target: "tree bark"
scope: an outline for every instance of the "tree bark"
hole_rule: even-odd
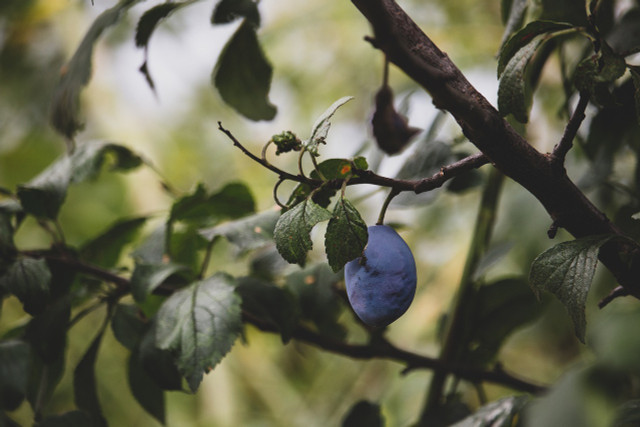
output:
[[[471,84],[445,53],[441,51],[403,10],[392,0],[351,0],[371,24],[375,36],[370,41],[377,48],[384,52],[388,59],[431,94],[435,106],[450,113],[455,119],[465,135],[491,162],[494,166],[526,189],[538,199],[550,215],[554,227],[563,227],[577,238],[593,235],[612,234],[623,236],[621,230],[609,221],[605,214],[593,205],[576,185],[568,178],[563,164],[553,161],[552,155],[540,153],[509,125],[494,107]],[[640,261],[640,249],[628,239],[615,239],[600,250],[600,259],[614,275],[627,294],[640,298]]]

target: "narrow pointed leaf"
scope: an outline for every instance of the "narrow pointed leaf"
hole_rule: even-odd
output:
[[[307,199],[281,215],[277,222],[274,233],[274,237],[278,251],[287,262],[291,263],[304,264],[306,259],[307,252],[312,248],[312,241],[310,235],[312,228],[317,224],[324,221],[330,220],[332,216],[330,212],[308,199]]]
[[[525,91],[526,87],[525,70],[529,61],[542,41],[539,39],[535,39],[519,50],[509,61],[505,68],[500,80],[498,92],[498,105],[500,113],[504,116],[511,114],[520,122],[525,123],[528,121],[528,100]]]
[[[61,78],[56,88],[53,99],[51,122],[56,130],[68,138],[73,138],[83,125],[78,117],[79,109],[79,96],[82,89],[89,81],[91,76],[93,48],[105,29],[117,23],[128,9],[141,0],[121,0],[118,4],[100,14],[95,20],[87,32],[73,56],[61,73]]]
[[[348,262],[362,255],[368,239],[367,225],[362,219],[356,208],[346,199],[340,198],[336,204],[333,212],[333,216],[328,224],[325,236],[325,246],[328,262],[332,269],[337,272]]]
[[[257,5],[257,1],[251,0],[221,0],[215,7],[211,20],[212,24],[223,24],[232,22],[237,19],[244,18],[249,22],[256,27],[259,27],[261,19]]]
[[[312,131],[309,139],[305,143],[305,150],[315,156],[319,156],[318,149],[319,144],[324,144],[330,128],[331,124],[330,120],[337,110],[339,108],[354,98],[351,96],[347,96],[336,101],[317,119],[312,128]]]
[[[202,380],[203,374],[213,369],[222,359],[231,348],[239,335],[242,327],[241,318],[240,299],[235,292],[233,280],[229,275],[217,274],[207,279],[193,283],[191,286],[175,293],[165,301],[157,314],[156,342],[161,349],[171,350],[175,356],[178,369],[186,379],[191,391],[195,392]]]
[[[97,391],[97,384],[95,372],[95,366],[100,345],[105,331],[110,319],[110,315],[107,315],[106,319],[84,355],[76,367],[73,377],[74,399],[76,406],[90,415],[95,426],[106,426],[107,424],[102,411]]]
[[[225,102],[246,117],[254,121],[263,120],[270,120],[274,118],[277,111],[276,107],[271,104],[268,98],[273,71],[271,66],[264,54],[258,40],[255,28],[251,22],[244,21],[222,51],[213,74],[213,82]]]
[[[385,422],[381,412],[380,405],[364,400],[358,402],[353,406],[351,408],[343,420],[342,427],[357,427],[361,426],[376,427],[384,427]]]
[[[143,409],[163,425],[165,424],[165,399],[164,392],[147,372],[144,367],[138,351],[134,350],[129,357],[128,370],[128,377],[129,387],[134,397]]]
[[[603,245],[615,237],[612,236],[594,236],[561,243],[549,249],[537,257],[532,264],[529,279],[530,285],[533,291],[539,298],[542,291],[548,291],[555,295],[566,307],[573,321],[576,335],[583,343],[584,341],[586,326],[585,309],[587,297],[597,265],[599,249]]]

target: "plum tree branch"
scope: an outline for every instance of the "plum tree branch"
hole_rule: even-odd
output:
[[[515,376],[507,372],[499,366],[491,370],[484,370],[466,365],[448,363],[439,359],[420,355],[399,348],[382,337],[368,344],[349,344],[315,332],[309,329],[300,326],[292,331],[292,337],[297,340],[323,349],[334,353],[357,359],[386,359],[405,364],[406,366],[405,372],[416,369],[426,369],[449,372],[472,382],[489,382],[504,385],[519,390],[535,394],[542,392],[547,388]],[[250,323],[262,331],[278,333],[278,329],[271,323],[256,317],[249,313],[243,311],[243,317],[246,322]]]
[[[557,165],[563,166],[567,154],[573,145],[573,141],[578,131],[581,124],[585,118],[585,111],[589,101],[589,95],[586,93],[581,93],[579,99],[578,103],[567,125],[560,141],[554,148],[551,158]]]
[[[530,145],[471,84],[445,53],[441,51],[406,13],[392,0],[350,0],[371,24],[374,34],[373,45],[384,53],[389,60],[430,93],[435,106],[450,113],[455,119],[465,135],[490,161],[494,166],[534,195],[547,211],[556,226],[564,228],[577,238],[601,234],[623,235],[620,229],[616,226],[594,205],[587,198],[568,177],[563,168],[557,168],[552,155],[542,154]],[[640,299],[640,247],[625,240],[603,246],[599,257],[630,295]]]

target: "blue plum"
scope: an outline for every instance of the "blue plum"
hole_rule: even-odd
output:
[[[366,324],[373,327],[384,327],[399,318],[409,307],[414,297],[417,279],[415,262],[411,250],[403,239],[391,227],[383,225],[368,226],[369,238],[362,257],[356,258],[345,265],[345,279],[348,298],[351,305],[358,317]]]

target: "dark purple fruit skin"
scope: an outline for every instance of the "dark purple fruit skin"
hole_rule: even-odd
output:
[[[353,260],[345,265],[345,281],[348,298],[353,309],[360,319],[367,325],[378,328],[389,324],[401,316],[409,307],[414,297],[417,279],[415,262],[411,250],[402,238],[391,227],[383,225],[368,226],[369,239],[364,251],[364,256]]]

